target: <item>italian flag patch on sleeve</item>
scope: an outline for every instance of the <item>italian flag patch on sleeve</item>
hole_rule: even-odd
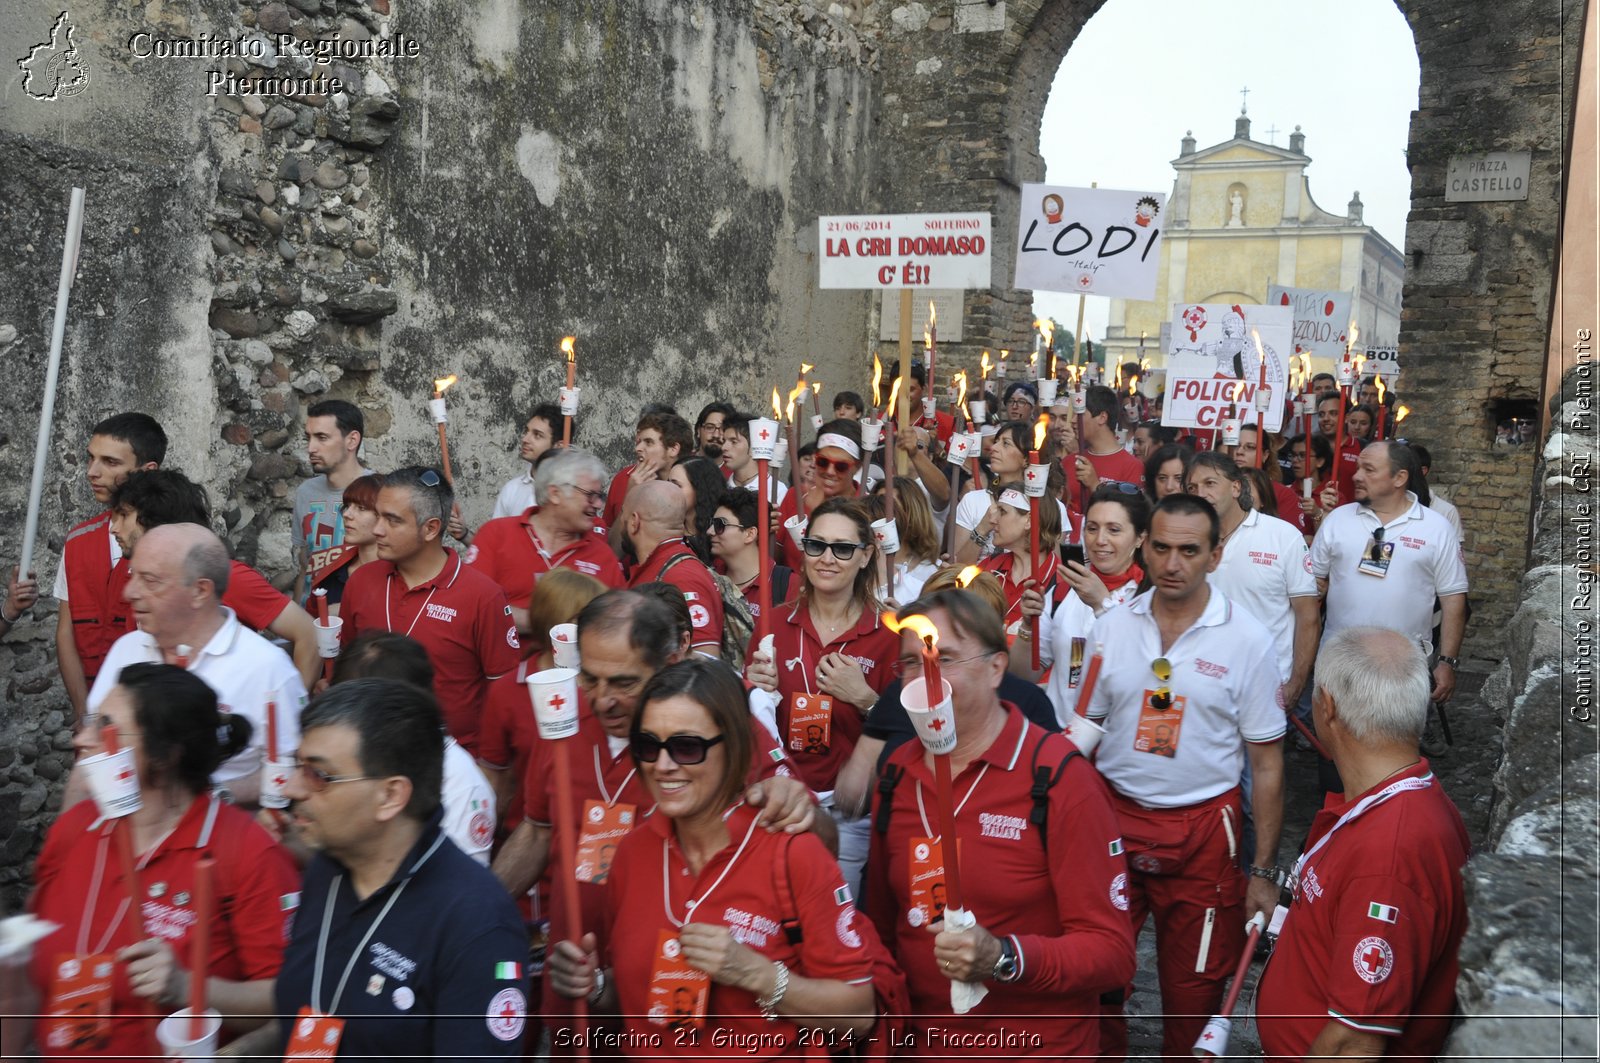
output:
[[[520,980],[522,976],[522,969],[520,964],[516,962],[503,961],[496,963],[494,977],[498,980]]]
[[[1369,901],[1368,918],[1392,924],[1397,922],[1399,908]]]

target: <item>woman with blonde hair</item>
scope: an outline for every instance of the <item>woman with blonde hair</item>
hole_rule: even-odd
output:
[[[926,495],[913,478],[898,475],[895,479],[896,501],[895,517],[900,546],[894,558],[894,578],[891,585],[884,572],[888,559],[880,552],[878,568],[880,583],[889,587],[887,602],[891,605],[907,604],[921,595],[923,584],[936,572],[939,562],[939,538],[931,507]],[[873,520],[881,519],[886,512],[881,484],[868,503]]]

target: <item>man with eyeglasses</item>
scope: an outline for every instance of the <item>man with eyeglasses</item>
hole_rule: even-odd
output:
[[[1336,509],[1322,521],[1310,550],[1311,570],[1326,601],[1323,645],[1336,633],[1354,626],[1373,625],[1399,631],[1414,640],[1429,657],[1433,680],[1432,701],[1443,704],[1452,698],[1465,623],[1468,580],[1459,537],[1443,515],[1423,505],[1411,488],[1408,466],[1416,461],[1409,448],[1397,442],[1376,442],[1362,451],[1354,478],[1355,502]],[[1435,597],[1441,602],[1442,620],[1438,647],[1431,642]]]
[[[693,649],[714,657],[720,654],[723,620],[722,597],[709,568],[689,549],[683,535],[687,503],[683,490],[668,480],[645,484],[629,494],[620,525],[624,537],[625,553],[633,567],[629,588],[660,579],[680,588],[690,608]]]
[[[317,851],[303,878],[300,909],[275,987],[279,1053],[289,1058],[521,1058],[528,1010],[527,939],[521,916],[492,875],[457,848],[441,829],[441,783],[444,753],[439,707],[429,692],[396,680],[359,678],[322,693],[303,713],[295,772],[286,788],[302,838]]]
[[[529,634],[527,609],[536,583],[543,574],[559,567],[570,568],[600,580],[609,588],[619,588],[626,582],[621,567],[605,538],[595,530],[604,506],[605,467],[594,455],[574,448],[557,452],[539,464],[534,473],[534,504],[517,517],[495,518],[484,524],[463,556],[466,563],[490,576],[505,591],[519,633]]]
[[[1282,817],[1284,713],[1276,645],[1264,625],[1206,580],[1223,556],[1218,511],[1198,495],[1174,494],[1156,505],[1143,555],[1154,588],[1097,619],[1088,642],[1104,650],[1103,668],[1086,715],[1105,729],[1096,749],[1096,765],[1111,787],[1129,863],[1128,912],[1135,936],[1150,915],[1155,922],[1165,1057],[1187,1057],[1208,1016],[1215,1013],[1245,941],[1245,922],[1256,912],[1272,913],[1282,875],[1277,858]],[[1240,868],[1241,803],[1240,780],[1247,759],[1253,780],[1252,806],[1256,835],[1248,879]],[[1126,1055],[1126,1022],[1109,1016],[1102,1028],[1101,1056]]]
[[[341,606],[341,642],[346,646],[367,630],[397,631],[419,641],[427,650],[435,670],[434,692],[443,708],[449,732],[476,757],[479,723],[490,682],[515,668],[521,659],[521,648],[505,594],[491,577],[467,564],[441,540],[453,503],[453,492],[434,468],[409,467],[387,474],[377,499],[377,519],[374,531],[379,559],[356,570],[346,585]]]
[[[232,572],[226,547],[212,531],[195,524],[176,523],[153,528],[140,538],[123,592],[138,628],[114,642],[87,698],[87,710],[93,714],[115,686],[123,667],[140,662],[175,664],[184,667],[211,686],[225,710],[249,719],[254,728],[249,746],[214,770],[212,784],[226,789],[238,804],[253,805],[258,801],[261,767],[265,753],[267,702],[275,702],[280,757],[292,747],[298,732],[298,709],[305,704],[306,690],[292,660],[281,650],[240,623],[234,612],[221,603]],[[79,793],[77,768],[68,793]]]
[[[977,920],[970,929],[952,929],[940,910],[952,884],[940,838],[934,764],[921,741],[906,742],[891,754],[878,779],[863,907],[908,978],[914,1055],[955,1056],[942,1032],[955,1027],[974,1044],[1021,1045],[1026,1055],[1053,1058],[1095,1058],[1099,1046],[1097,1019],[1100,995],[1125,985],[1135,970],[1134,937],[1125,914],[1126,869],[1117,823],[1103,782],[1065,737],[1045,732],[997,694],[1008,664],[1005,634],[994,609],[969,591],[946,588],[905,608],[904,617],[922,616],[937,629],[942,678],[950,684],[955,744],[948,754],[955,798],[962,908]],[[959,1018],[952,1015],[952,982],[986,989],[983,999]],[[901,631],[899,653],[919,659],[925,646],[909,626]],[[978,1056],[1011,1054],[980,1048]]]
[[[718,461],[723,456],[722,443],[727,420],[736,415],[736,410],[728,402],[714,401],[701,408],[695,427],[696,443],[695,454]]]
[[[589,857],[591,873],[580,877],[579,895],[583,913],[574,926],[561,889],[552,890],[551,939],[580,941],[584,930],[598,927],[604,907],[605,872],[598,871],[600,849],[634,829],[650,814],[652,803],[628,751],[630,727],[645,683],[659,670],[682,659],[676,622],[667,605],[633,591],[612,591],[590,601],[577,618],[580,661],[580,718],[578,735],[564,743],[539,743],[529,763],[523,784],[525,817],[495,856],[492,869],[511,896],[522,896],[547,874],[554,883],[575,872],[562,864],[559,846],[554,845],[555,815],[553,756],[564,751],[570,760],[576,821],[561,828],[577,832],[576,854],[580,865]],[[811,793],[794,778],[777,740],[758,720],[753,720],[757,747],[746,801],[764,808],[763,820],[769,830],[807,831],[817,819]],[[569,1004],[551,991],[546,980],[543,1013],[551,1024],[564,1024]],[[694,753],[680,749],[671,753],[678,764],[691,763],[678,755]]]

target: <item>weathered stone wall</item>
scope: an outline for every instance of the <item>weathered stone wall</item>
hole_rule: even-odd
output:
[[[1532,567],[1521,582],[1518,606],[1508,626],[1509,656],[1481,693],[1502,718],[1504,757],[1494,779],[1494,801],[1488,844],[1468,865],[1466,873],[1471,920],[1461,951],[1460,1003],[1468,1018],[1449,1044],[1449,1054],[1461,1058],[1594,1059],[1597,1048],[1593,1018],[1600,1000],[1597,972],[1595,897],[1600,888],[1598,773],[1600,764],[1595,706],[1596,567],[1595,558],[1596,469],[1595,366],[1591,360],[1570,372],[1551,404],[1555,427],[1538,462]]]

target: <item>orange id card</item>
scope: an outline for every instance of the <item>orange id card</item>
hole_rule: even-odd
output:
[[[1168,695],[1171,700],[1170,706],[1163,710],[1157,708],[1151,703],[1156,691],[1145,689],[1139,720],[1134,741],[1134,751],[1171,758],[1175,757],[1178,746],[1186,701],[1185,697]]]
[[[103,1050],[109,1045],[113,1007],[113,983],[114,961],[111,953],[78,956],[64,953],[56,957],[50,991],[45,1005],[44,1046],[53,1054],[70,1055],[82,1052]]]
[[[941,842],[931,838],[913,837],[908,851],[909,867],[909,902],[907,912],[908,923],[914,927],[926,926],[942,918],[946,907],[945,876]]]
[[[284,1063],[300,1063],[304,1061],[332,1059],[336,1057],[344,1026],[345,1020],[317,1013],[308,1006],[302,1006],[298,1012],[284,1058]]]
[[[788,733],[790,751],[820,754],[828,753],[831,735],[832,702],[830,697],[819,694],[815,695],[796,693],[791,696]]]
[[[681,947],[675,930],[667,928],[659,932],[648,995],[647,1019],[653,1024],[675,1027],[703,1028],[707,1009],[710,983],[709,975],[690,966],[681,956]]]
[[[581,829],[577,848],[575,876],[581,882],[598,884],[606,881],[615,851],[622,838],[631,832],[636,822],[636,809],[634,805],[621,802],[608,806],[602,801],[592,799],[585,802]]]

